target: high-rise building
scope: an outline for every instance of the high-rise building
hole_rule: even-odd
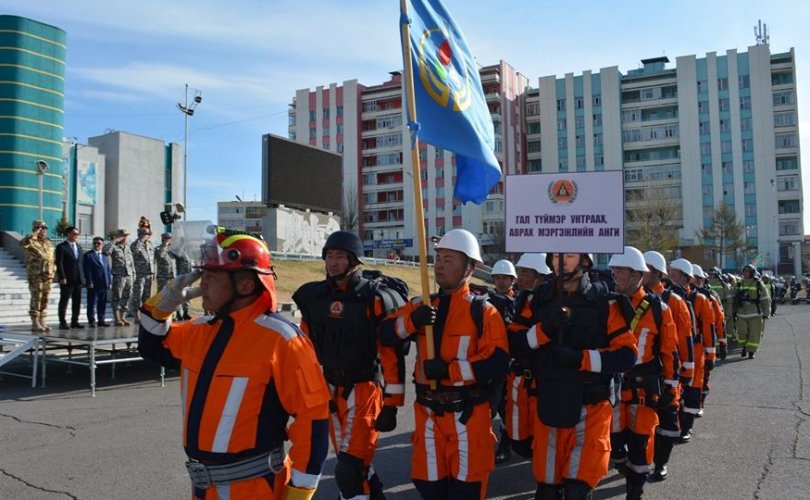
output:
[[[495,129],[495,152],[505,174],[624,170],[627,211],[642,210],[650,200],[671,200],[674,205],[667,223],[677,241],[678,251],[699,262],[732,269],[760,255],[760,265],[773,267],[777,258],[785,273],[792,267],[794,244],[804,235],[794,51],[772,54],[767,43],[739,51],[677,57],[674,68],[666,56],[642,60],[642,67],[622,74],[616,66],[537,79],[538,86],[530,89],[527,78],[505,63],[480,68],[482,85]],[[344,154],[344,187],[360,213],[359,231],[370,253],[392,247],[409,256],[414,233],[409,139],[403,110],[401,74],[394,72],[388,82],[367,88],[353,80],[323,88],[298,90],[290,109],[290,138]],[[436,237],[457,226],[477,233],[486,253],[497,258],[503,251],[504,199],[502,184],[497,186],[484,204],[460,206],[452,200],[456,161],[451,153],[420,144],[421,179],[427,234]],[[724,203],[733,210],[745,233],[745,247],[721,256],[698,237],[698,232],[711,224],[715,211]],[[639,226],[630,219],[626,226],[630,242]]]
[[[786,272],[792,269],[793,241],[800,241],[804,235],[794,52],[771,54],[768,45],[756,45],[743,52],[729,50],[724,54],[708,53],[705,57],[687,56],[677,57],[675,67],[669,68],[667,56],[642,60],[642,67],[620,74],[616,67],[604,68],[597,73],[586,71],[581,75],[549,76],[540,78],[538,88],[530,90],[527,98],[528,168],[529,172],[589,171],[624,168],[626,208],[643,210],[648,200],[673,200],[678,203],[669,224],[678,234],[679,248],[693,259],[706,264],[719,261],[724,268],[736,268],[760,255],[760,264],[772,268],[776,256]],[[732,209],[745,230],[746,248],[722,257],[701,245],[697,232],[711,225],[716,209],[723,203]],[[633,235],[634,225],[628,221],[628,237]]]
[[[30,19],[0,14],[0,228],[25,234],[30,232],[31,222],[40,216],[53,227],[62,215],[62,151],[66,34],[63,30]]]
[[[298,142],[324,148],[343,155],[344,177],[344,206],[353,207],[359,217],[357,227],[347,229],[358,231],[369,255],[385,257],[393,250],[403,256],[416,255],[413,197],[414,184],[411,174],[411,145],[403,103],[401,72],[392,72],[389,80],[379,85],[365,86],[353,80],[314,89],[299,89],[290,108],[289,137]],[[503,187],[500,183],[482,207],[471,204],[463,205],[453,201],[453,188],[456,174],[454,154],[420,143],[421,185],[427,235],[440,236],[450,229],[464,227],[480,237],[485,253],[498,254],[503,251]],[[505,173],[525,173],[523,97],[530,81],[502,60],[499,64],[480,68],[482,84],[495,128],[495,153]]]

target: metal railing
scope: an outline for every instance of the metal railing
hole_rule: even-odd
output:
[[[410,261],[394,259],[367,257],[362,257],[363,263],[377,265],[389,265],[403,267],[419,267],[419,261]],[[295,253],[272,252],[272,258],[275,260],[312,261],[322,260],[320,255]],[[429,263],[428,266],[432,267],[433,263]]]

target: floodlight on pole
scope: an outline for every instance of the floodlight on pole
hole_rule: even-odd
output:
[[[43,160],[39,160],[35,162],[36,168],[36,174],[38,178],[38,211],[39,215],[38,220],[43,220],[43,178],[46,170],[48,170],[49,166],[47,162]]]
[[[183,156],[183,205],[188,208],[187,199],[188,160],[188,118],[194,115],[195,109],[202,101],[202,94],[200,90],[191,88],[185,83],[185,96],[184,103],[178,103],[177,106],[184,116],[184,133]],[[190,89],[193,93],[191,101],[189,99],[189,93]]]

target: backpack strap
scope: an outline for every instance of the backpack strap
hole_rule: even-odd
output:
[[[487,298],[484,296],[479,296],[473,295],[471,301],[470,310],[472,318],[476,326],[477,331],[477,335],[479,339],[483,336],[483,312]]]

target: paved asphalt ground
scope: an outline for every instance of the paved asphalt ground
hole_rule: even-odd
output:
[[[176,374],[171,374],[164,389],[158,383],[158,369],[141,362],[118,366],[116,381],[110,378],[110,366],[98,368],[98,397],[90,398],[88,371],[78,366],[69,374],[62,365],[48,365],[48,388],[30,389],[30,381],[5,376],[0,382],[0,499],[167,499],[190,498],[180,441],[179,385]],[[647,499],[810,499],[810,305],[781,305],[776,317],[768,322],[763,347],[755,360],[740,359],[737,349],[713,372],[713,390],[707,402],[706,415],[697,421],[692,443],[676,447],[670,466],[670,478],[663,483],[647,485]],[[409,480],[409,436],[413,426],[411,411],[400,411],[398,428],[381,439],[375,464],[384,482],[388,499],[418,498]],[[535,485],[528,462],[513,461],[498,467],[490,477],[489,498],[531,499]],[[597,489],[596,499],[624,498],[623,478],[611,472]],[[333,499],[337,496],[332,473],[335,459],[330,455],[316,499]]]

